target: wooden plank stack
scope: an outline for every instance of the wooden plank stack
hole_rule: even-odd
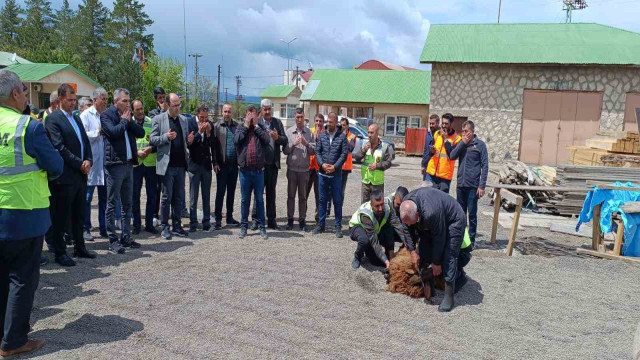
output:
[[[531,167],[519,161],[506,161],[502,166],[492,169],[494,178],[493,181],[503,184],[546,186],[554,185],[556,173],[554,168],[549,166]],[[534,208],[538,204],[546,202],[553,196],[554,192],[542,191],[508,190],[503,188],[501,191],[503,208],[507,210],[512,210],[516,207],[518,195],[523,197],[523,206],[530,208]]]
[[[640,167],[640,137],[637,131],[599,131],[597,136],[586,140],[584,146],[568,146],[570,157],[569,163],[572,165],[603,166],[620,167],[620,166],[633,167]]]

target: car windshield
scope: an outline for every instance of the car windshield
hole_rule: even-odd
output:
[[[366,138],[368,136],[368,132],[360,126],[351,124],[350,127],[350,131],[355,134]]]

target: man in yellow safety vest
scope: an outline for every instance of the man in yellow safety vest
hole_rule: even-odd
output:
[[[391,165],[391,157],[388,146],[382,142],[379,136],[379,129],[377,124],[373,123],[368,128],[369,140],[354,157],[358,161],[363,161],[361,168],[362,189],[361,192],[361,203],[365,203],[369,201],[372,192],[377,190],[384,193],[384,173]]]

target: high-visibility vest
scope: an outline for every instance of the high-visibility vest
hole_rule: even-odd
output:
[[[12,109],[0,106],[0,209],[13,209],[28,210],[48,208],[50,194],[48,184],[47,173],[39,168],[35,159],[26,153],[24,139],[30,118],[30,115],[23,115]]]
[[[469,227],[465,228],[465,233],[463,238],[463,242],[461,246],[461,249],[464,249],[471,245],[471,243],[470,236],[468,232],[468,228]]]
[[[310,154],[309,157],[310,164],[309,169],[311,171],[319,171],[319,164],[317,163],[317,159],[315,154]],[[315,134],[315,127],[311,127],[310,130],[312,134]],[[323,130],[320,131],[323,132]]]
[[[379,234],[382,228],[386,223],[389,217],[391,209],[388,203],[385,201],[384,217],[383,217],[382,221],[378,222],[373,211],[371,207],[371,201],[368,201],[360,206],[358,210],[353,214],[349,222],[349,226],[352,227],[358,226],[362,227],[361,219],[360,214],[367,216],[371,220],[374,225],[375,233]]]
[[[352,153],[350,151],[347,156],[347,158],[342,168],[343,171],[352,171],[353,167]],[[350,131],[348,132],[347,133],[347,140],[350,144],[356,136],[356,135],[350,132]]]
[[[146,147],[150,146],[149,140],[152,126],[152,121],[150,117],[145,116],[145,119],[142,126],[143,126],[146,135],[142,138],[137,138],[136,142],[138,150],[140,150]],[[149,167],[156,167],[156,153],[150,153],[147,157],[143,159],[138,156],[138,161],[139,165],[143,165]]]
[[[367,167],[371,164],[376,163],[381,163],[384,155],[387,150],[387,145],[380,141],[380,145],[375,149],[368,149],[365,154],[364,161],[361,167],[361,178],[363,183],[374,185],[380,185],[384,184],[384,171],[377,169],[372,171]]]
[[[445,143],[448,139],[454,148],[461,140],[461,137],[454,131],[452,135],[448,135],[444,139],[438,131],[434,135],[434,145],[436,152],[431,157],[428,163],[426,173],[439,178],[448,180],[452,180],[455,166],[455,160],[450,160],[446,152]]]

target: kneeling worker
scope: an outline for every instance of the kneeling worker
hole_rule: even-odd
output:
[[[398,219],[400,218],[400,207],[402,202],[404,198],[409,192],[407,188],[403,186],[399,186],[395,191],[385,198],[391,209],[395,211],[395,214]]]
[[[409,193],[405,198],[400,207],[401,220],[408,228],[409,235],[406,239],[406,245],[411,255],[411,259],[416,270],[421,263],[431,264],[434,276],[444,275],[445,283],[445,297],[437,309],[442,312],[452,311],[454,304],[454,292],[462,287],[467,281],[463,268],[470,261],[471,253],[470,241],[466,240],[467,246],[463,244],[466,226],[466,216],[462,209],[455,199],[443,192],[435,188],[420,188]],[[416,253],[416,244],[419,240],[418,251]],[[462,252],[461,247],[465,248]]]
[[[361,205],[359,209],[354,213],[349,223],[349,233],[352,240],[358,243],[352,263],[353,270],[359,268],[365,254],[374,265],[380,264],[380,260],[388,268],[390,259],[394,257],[394,242],[403,242],[408,235],[396,215],[394,210],[385,199],[383,193],[376,189],[371,196],[371,200]]]

